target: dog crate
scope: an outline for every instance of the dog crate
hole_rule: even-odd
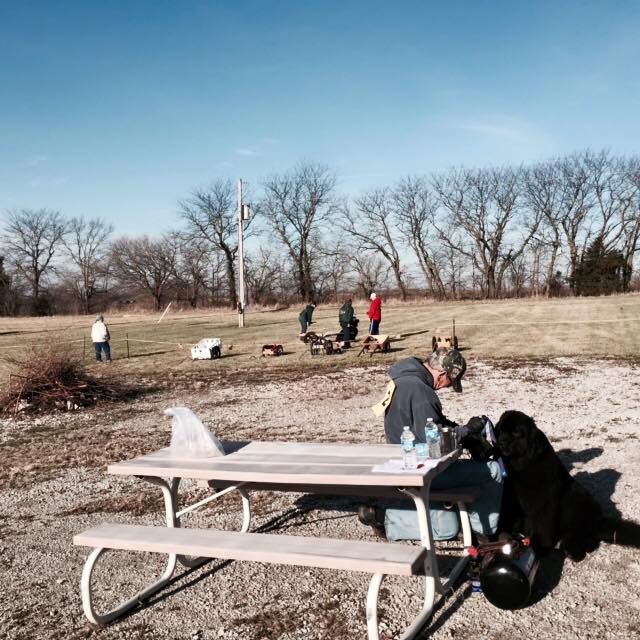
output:
[[[220,358],[222,354],[222,340],[218,338],[204,338],[191,348],[191,354],[192,360],[207,360]]]

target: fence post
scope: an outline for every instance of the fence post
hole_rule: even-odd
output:
[[[129,360],[130,356],[129,341],[128,337],[128,333],[126,333],[126,341],[127,357]]]

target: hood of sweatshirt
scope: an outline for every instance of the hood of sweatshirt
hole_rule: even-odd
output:
[[[431,374],[425,367],[422,361],[419,358],[411,357],[400,361],[393,365],[389,370],[388,375],[393,380],[407,376],[417,377],[426,384],[431,387],[433,386],[433,379]]]

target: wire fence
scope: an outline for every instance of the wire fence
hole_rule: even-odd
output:
[[[126,358],[132,358],[146,353],[132,354],[132,343],[143,343],[167,345],[174,346],[178,349],[191,348],[192,343],[187,341],[181,342],[175,342],[156,340],[149,340],[137,338],[130,338],[127,333],[124,338],[120,338],[109,340],[109,345],[120,344],[124,344],[126,349]],[[78,338],[78,339],[62,341],[55,340],[56,345],[82,344],[83,359],[87,357],[87,352],[92,353],[93,343],[88,337]],[[0,345],[0,351],[4,350],[21,349],[32,349],[43,348],[51,346],[51,342],[36,343]]]

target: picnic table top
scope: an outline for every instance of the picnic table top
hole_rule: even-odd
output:
[[[225,456],[202,458],[182,458],[174,456],[168,447],[143,456],[109,465],[108,472],[117,475],[169,477],[254,483],[287,484],[419,487],[424,485],[460,456],[457,450],[426,466],[426,470],[418,470],[414,472],[375,472],[372,468],[389,460],[400,458],[400,445],[375,444],[245,441],[240,442],[224,441]]]

